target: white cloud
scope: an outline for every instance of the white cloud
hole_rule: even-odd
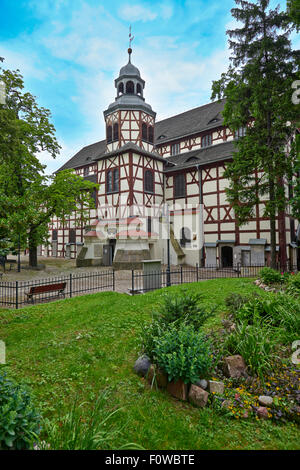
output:
[[[147,8],[142,5],[137,4],[133,5],[126,4],[119,9],[119,15],[121,18],[130,22],[139,21],[147,22],[148,21],[152,21],[156,19],[158,15],[151,8]]]

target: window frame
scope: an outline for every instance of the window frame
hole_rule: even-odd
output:
[[[173,143],[175,144],[171,144],[170,149],[170,155],[172,156],[181,154],[180,153],[180,143]],[[175,152],[174,150],[175,148]]]
[[[154,194],[155,192],[155,179],[154,171],[152,169],[147,168],[144,172],[144,191],[145,193]],[[146,179],[146,175],[147,173],[151,174],[152,180],[152,188],[150,191],[147,187]]]
[[[186,198],[187,191],[186,190],[186,174],[184,173],[180,173],[178,174],[173,176],[173,183],[174,189],[173,193],[174,199]],[[180,179],[178,178],[182,178],[183,184],[183,192],[179,194],[178,193],[178,186],[176,191],[176,180]]]
[[[201,142],[201,148],[206,148],[212,146],[212,135],[213,134],[209,133],[207,134],[203,136],[202,135]]]
[[[74,228],[70,228],[69,231],[69,244],[76,244],[76,229]],[[72,233],[72,237],[71,235]]]
[[[109,194],[117,193],[119,192],[120,182],[120,175],[119,168],[111,168],[113,169],[108,169],[106,172],[106,193]],[[111,188],[109,188],[109,175],[111,175],[111,180],[110,185],[111,183]],[[115,174],[117,174],[117,178],[116,179]]]

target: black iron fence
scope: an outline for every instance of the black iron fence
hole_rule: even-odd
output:
[[[81,274],[72,274],[64,276],[26,281],[20,281],[8,282],[0,281],[0,307],[7,307],[18,308],[32,304],[51,301],[95,292],[115,290],[115,275],[114,271],[106,271],[102,272],[96,272]]]
[[[264,266],[260,265],[242,266],[238,264],[234,267],[225,267],[211,266],[199,267],[197,264],[195,267],[185,266],[181,266],[174,268],[157,271],[150,272],[132,271],[131,288],[131,293],[134,295],[139,293],[143,293],[157,289],[174,285],[178,285],[182,284],[222,278],[257,278],[260,271]],[[293,267],[289,265],[285,268],[278,268],[278,271],[283,273],[288,272],[297,272],[297,266]]]

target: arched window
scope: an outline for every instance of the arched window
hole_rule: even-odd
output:
[[[124,84],[122,83],[120,83],[118,89],[119,93],[122,93],[123,95],[124,91]]]
[[[115,123],[113,126],[113,140],[115,141],[119,139],[119,127],[118,123]]]
[[[149,126],[148,129],[148,141],[151,143],[155,142],[154,141],[154,131],[153,126]]]
[[[146,170],[144,176],[145,188],[145,192],[154,193],[154,183],[153,172],[150,170]]]
[[[184,227],[181,229],[180,236],[180,243],[182,247],[185,247],[191,243],[191,231],[188,227]]]
[[[111,143],[112,141],[112,126],[110,125],[108,126],[107,127],[107,143]]]
[[[133,94],[134,92],[134,83],[132,81],[128,81],[126,84],[126,94]]]
[[[147,141],[148,139],[147,125],[144,122],[142,125],[142,140]]]
[[[138,82],[137,87],[137,94],[142,94],[142,89],[140,84]]]
[[[185,197],[186,196],[186,192],[185,175],[183,174],[179,174],[174,177],[174,197],[177,198]]]

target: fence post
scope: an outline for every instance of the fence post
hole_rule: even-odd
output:
[[[131,292],[132,290],[132,295],[135,295],[134,290],[135,289],[134,282],[134,270],[132,270],[132,287]]]
[[[70,275],[70,298],[72,298],[72,272]]]
[[[19,305],[18,298],[18,281],[16,281],[16,309],[18,309],[18,303]]]
[[[115,270],[112,271],[113,281],[113,291],[115,291]]]
[[[198,264],[199,263],[196,263],[196,280],[198,283],[199,279]]]
[[[181,265],[180,269],[180,273],[181,285],[183,282],[183,269]]]
[[[241,273],[241,264],[239,263],[237,263],[237,267],[238,279],[240,277]]]

